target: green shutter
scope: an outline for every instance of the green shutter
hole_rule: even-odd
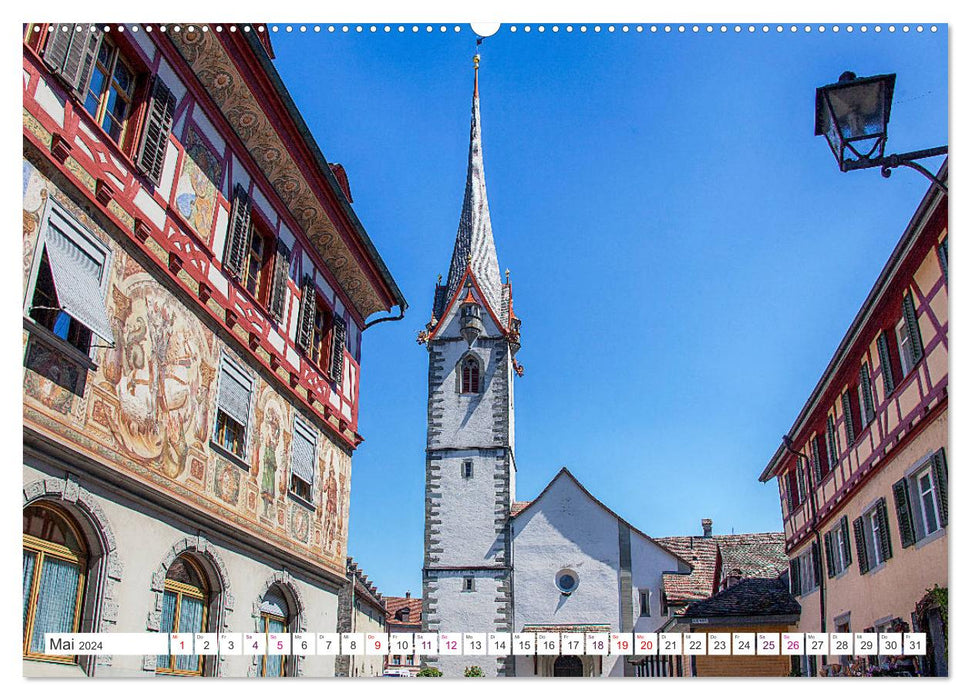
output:
[[[813,489],[822,481],[821,449],[819,443],[821,436],[817,435],[812,438],[811,443],[812,469],[814,478]]]
[[[948,279],[948,239],[946,236],[937,247],[937,253],[946,284]]]
[[[901,541],[901,547],[906,548],[912,546],[915,541],[915,535],[912,509],[910,501],[907,479],[903,478],[893,484],[892,488]]]
[[[944,450],[943,448],[932,456],[934,480],[937,490],[938,514],[941,526],[944,527],[948,524],[948,484],[946,459]]]
[[[332,380],[339,388],[342,383],[344,359],[344,350],[346,346],[346,323],[343,318],[335,315],[333,321],[332,344],[330,360],[330,376]]]
[[[892,548],[890,538],[889,522],[886,501],[882,496],[877,503],[876,511],[880,527],[880,542],[876,544],[881,547],[881,551],[885,561],[892,557]]]
[[[891,361],[889,340],[888,339],[888,333],[885,329],[878,337],[877,342],[882,374],[883,375],[885,388],[884,395],[884,399],[888,398],[893,391],[895,386]]]
[[[299,349],[306,353],[310,351],[313,340],[314,319],[316,311],[316,289],[313,279],[310,275],[304,275],[300,304],[296,342]]]
[[[797,596],[802,595],[801,584],[801,571],[800,573],[801,563],[798,557],[797,558],[790,560],[790,588],[792,595]]]
[[[869,362],[864,362],[861,367],[860,372],[860,384],[862,389],[862,393],[867,426],[872,421],[875,415],[875,411],[870,376]]]
[[[912,360],[915,364],[922,359],[924,351],[918,322],[912,294],[909,289],[903,299],[903,307],[902,311],[911,341],[910,344]]]
[[[44,53],[44,62],[64,80],[78,98],[83,100],[86,95],[104,32],[94,24],[53,24]]]
[[[834,416],[830,413],[827,417],[827,448],[828,470],[834,470],[838,462],[838,446],[836,438],[835,423]]]
[[[822,574],[821,569],[821,552],[818,543],[814,541],[811,545],[811,554],[810,558],[813,569],[814,579],[816,586],[821,585]]]
[[[852,558],[850,541],[849,524],[848,517],[845,515],[841,517],[840,523],[840,527],[843,535],[842,539],[843,543],[843,548],[844,562],[847,566],[852,563]]]
[[[835,567],[833,546],[832,537],[832,532],[826,532],[824,535],[824,545],[826,558],[827,572],[828,578],[833,578],[835,575]]]
[[[146,116],[136,160],[137,166],[155,186],[160,183],[170,134],[172,130],[176,105],[176,98],[157,75],[153,81]]]
[[[844,424],[847,440],[847,447],[852,446],[855,442],[855,433],[854,418],[852,408],[852,401],[849,388],[842,396],[842,403],[844,419]]]
[[[866,547],[866,543],[863,528],[863,518],[859,516],[853,523],[854,532],[857,550],[857,554],[860,574],[866,574],[869,570],[869,565]]]
[[[251,222],[251,204],[245,188],[239,184],[235,184],[232,208],[223,258],[223,266],[225,271],[238,280],[242,280],[247,256],[251,246],[252,229]]]
[[[287,246],[277,239],[273,272],[273,281],[269,305],[271,314],[278,324],[283,322],[286,309],[287,285],[289,278],[289,272],[291,255]]]
[[[797,457],[797,473],[796,471],[798,489],[797,494],[798,505],[804,503],[808,494],[805,481],[805,463],[802,457]]]

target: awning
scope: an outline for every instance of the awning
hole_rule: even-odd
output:
[[[58,228],[56,219],[52,215],[46,235],[46,249],[59,306],[67,313],[109,343],[114,341],[101,289],[101,282],[105,260],[103,254],[96,249],[86,250],[83,243],[65,235]]]

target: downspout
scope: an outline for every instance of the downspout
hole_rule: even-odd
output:
[[[819,601],[820,633],[826,633],[825,583],[826,577],[823,570],[823,558],[825,554],[818,527],[818,515],[816,499],[816,487],[812,480],[812,469],[807,469],[806,478],[810,494],[810,507],[811,513],[810,528],[814,536],[815,542],[819,556]],[[807,465],[811,464],[810,457],[796,450],[789,435],[783,435],[783,444],[786,450],[797,457],[806,460]],[[823,655],[821,661],[823,666],[828,664],[828,655]],[[797,460],[797,469],[800,464]]]

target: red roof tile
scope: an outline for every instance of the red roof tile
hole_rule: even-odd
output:
[[[515,516],[529,505],[532,501],[522,501],[520,502],[513,502],[510,511],[510,515]]]

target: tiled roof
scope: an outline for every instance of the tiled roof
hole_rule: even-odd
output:
[[[409,597],[385,597],[384,602],[387,612],[388,623],[400,625],[408,624],[421,625],[422,598]],[[408,608],[409,612],[407,620],[397,620],[397,612],[404,608]]]
[[[690,617],[740,617],[778,615],[799,615],[802,608],[790,593],[786,581],[773,576],[772,578],[752,578],[746,579],[720,592],[706,600],[695,602],[687,606],[684,615]]]
[[[532,501],[523,501],[519,502],[513,502],[512,507],[511,505],[510,515],[515,516],[529,505]]]
[[[658,542],[691,564],[694,568],[690,574],[664,574],[663,579],[664,591],[669,604],[675,607],[708,598],[716,592],[725,577],[731,575],[742,578],[777,577],[789,567],[784,548],[784,532],[770,533],[751,533],[732,535],[715,535],[711,537],[685,536],[656,538]]]

